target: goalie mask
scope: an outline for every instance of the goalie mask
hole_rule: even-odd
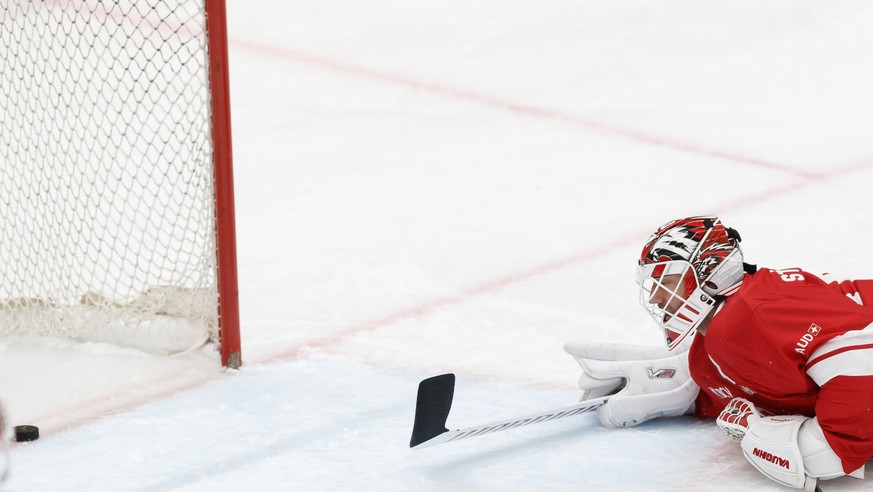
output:
[[[740,236],[732,229],[726,228],[716,216],[698,216],[673,221],[661,226],[648,240],[640,256],[636,279],[640,285],[640,301],[664,331],[669,349],[673,350],[697,330],[702,321],[711,313],[719,298],[731,295],[738,289],[744,274],[742,253],[739,246]]]

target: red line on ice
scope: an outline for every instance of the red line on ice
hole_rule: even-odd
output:
[[[588,131],[627,139],[684,152],[717,158],[803,177],[818,177],[819,174],[796,167],[701,145],[643,131],[614,125],[566,112],[525,103],[485,93],[406,76],[385,70],[379,70],[338,60],[333,58],[302,52],[294,49],[234,38],[232,44],[261,54],[292,62],[311,66],[341,74],[469,102],[530,117],[552,121],[580,128]]]
[[[642,244],[651,231],[647,230],[635,232],[596,247],[559,259],[547,262],[501,277],[479,283],[454,293],[439,297],[341,330],[332,334],[298,344],[252,362],[264,363],[293,358],[312,350],[326,349],[350,338],[401,322],[426,316],[445,307],[459,304],[469,300],[533,278],[567,269],[605,254],[616,248]],[[873,155],[824,172],[821,172],[812,177],[746,196],[714,207],[711,211],[722,214],[753,207],[777,197],[817,184],[822,180],[852,173],[873,167]]]

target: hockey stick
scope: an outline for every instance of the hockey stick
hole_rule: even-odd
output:
[[[412,436],[410,442],[410,448],[421,448],[529,425],[592,412],[608,401],[608,397],[597,398],[580,402],[570,406],[548,411],[460,429],[449,430],[445,425],[452,403],[456,375],[449,373],[425,379],[419,384]]]

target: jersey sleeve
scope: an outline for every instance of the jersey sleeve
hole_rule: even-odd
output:
[[[822,386],[816,404],[816,416],[826,438],[832,449],[841,459],[844,472],[848,474],[863,466],[873,455],[873,402],[873,375],[866,376],[837,376]]]
[[[835,453],[841,458],[845,472],[849,473],[864,465],[873,455],[873,323],[862,328],[849,331],[831,339],[817,348],[810,356],[806,366],[806,373],[820,388],[816,404],[816,414],[825,436]]]
[[[831,274],[824,274],[820,277],[833,288],[837,289],[845,296],[862,306],[873,307],[873,280],[864,279],[860,280],[841,279]]]

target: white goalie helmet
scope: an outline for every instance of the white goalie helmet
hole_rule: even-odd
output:
[[[665,333],[668,347],[672,351],[697,330],[699,326],[716,306],[718,299],[732,294],[738,290],[744,276],[743,257],[739,244],[740,238],[734,229],[726,228],[716,216],[697,216],[672,221],[662,226],[649,238],[640,256],[637,271],[637,280],[640,286],[640,301]]]

